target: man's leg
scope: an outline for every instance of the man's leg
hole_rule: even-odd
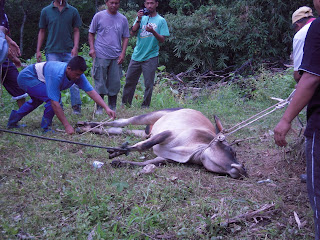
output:
[[[25,103],[25,98],[28,96],[24,90],[23,90],[18,86],[17,79],[19,73],[16,67],[11,63],[9,65],[2,68],[2,70],[3,84],[5,88],[9,93],[12,97],[13,100],[16,100],[17,103],[19,108]]]
[[[155,74],[158,64],[158,57],[154,57],[154,58],[149,59],[142,64],[142,69],[144,80],[145,88],[144,99],[142,104],[141,107],[148,107],[150,106],[153,89],[154,84]]]
[[[319,240],[320,234],[320,183],[319,185],[320,179],[320,136],[319,131],[315,131],[312,138],[308,137],[306,139],[306,149],[307,171],[307,185],[309,200],[314,213],[315,239]]]
[[[93,66],[93,76],[95,87],[95,89],[100,96],[104,99],[104,96],[108,94],[108,90],[106,84],[107,79],[108,65],[110,61],[110,60],[103,59],[99,58],[95,58]],[[101,106],[97,105],[96,115],[97,114],[103,114],[103,109]]]
[[[42,99],[41,99],[44,94],[46,95],[46,88],[44,83],[41,83],[27,90],[31,98],[31,99],[22,105],[17,111],[13,110],[12,111],[9,118],[7,126],[9,129],[12,128],[19,128],[18,122],[25,116],[31,112],[44,102],[43,101]]]
[[[45,133],[51,130],[52,122],[53,116],[54,118],[55,113],[53,109],[51,103],[51,101],[48,97],[46,100],[45,108],[41,123],[41,128],[43,128]]]
[[[126,76],[126,82],[123,91],[122,104],[125,105],[131,105],[134,94],[136,87],[137,84],[142,71],[141,64],[141,62],[136,62],[138,61],[131,60],[129,65],[128,68]]]
[[[107,80],[106,84],[108,91],[108,104],[111,109],[115,111],[116,110],[117,98],[117,94],[119,93],[120,89],[121,86],[120,81],[122,74],[122,66],[117,63],[117,59],[112,59],[114,60],[110,60],[110,62],[107,74]]]

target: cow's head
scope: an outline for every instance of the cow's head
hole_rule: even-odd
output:
[[[247,174],[243,166],[244,165],[239,164],[236,158],[236,154],[229,144],[227,142],[224,135],[221,132],[223,128],[219,119],[215,116],[217,135],[210,143],[207,148],[203,151],[201,159],[202,163],[206,169],[210,171],[219,173],[228,174],[233,178],[239,178],[243,176],[247,176]]]

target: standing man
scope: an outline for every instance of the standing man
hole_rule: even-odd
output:
[[[282,146],[286,146],[287,144],[285,138],[288,132],[291,128],[291,122],[307,104],[307,126],[304,134],[306,138],[306,148],[307,174],[307,185],[309,200],[314,213],[315,235],[315,239],[319,240],[320,234],[320,152],[320,57],[320,18],[318,18],[312,22],[305,40],[303,60],[301,65],[298,70],[303,73],[302,74],[291,102],[285,112],[283,116],[277,125],[274,130],[274,138],[277,145]],[[313,0],[314,6],[320,15],[320,0]]]
[[[7,16],[4,10],[5,0],[0,0],[0,25],[7,29],[6,35],[6,39],[9,47],[8,56],[0,66],[1,76],[1,83],[12,97],[12,99],[16,101],[19,108],[25,103],[25,99],[27,96],[26,92],[18,86],[17,79],[19,72],[17,68],[21,66],[21,63],[18,57],[20,56],[20,50],[18,46],[8,35],[10,32],[9,24]]]
[[[128,22],[126,17],[120,13],[118,11],[120,4],[120,0],[106,0],[107,9],[96,13],[92,20],[89,31],[88,37],[90,49],[89,55],[93,58],[94,63],[93,70],[93,76],[95,83],[95,88],[102,98],[103,99],[105,95],[108,95],[108,105],[112,110],[116,110],[117,95],[120,89],[120,81],[122,69],[121,70],[121,65],[125,59],[125,56],[129,38],[130,36]],[[101,114],[103,109],[99,106],[97,108],[96,114]]]
[[[313,16],[312,10],[310,7],[304,6],[296,10],[292,15],[292,25],[294,30],[296,34],[294,35],[293,42],[293,51],[294,73],[294,78],[297,83],[298,83],[301,77],[301,76],[298,71],[298,69],[300,66],[302,61],[303,55],[303,49],[305,41],[306,36],[312,21],[316,19]]]
[[[312,22],[312,21],[316,19],[313,17],[312,9],[310,7],[304,6],[296,10],[292,15],[292,28],[294,29],[295,33],[293,40],[293,53],[294,71],[293,76],[296,82],[298,83],[301,77],[298,70],[301,64],[303,56],[303,49],[307,33]],[[306,182],[307,177],[306,174],[301,174],[300,178],[302,182]]]
[[[39,26],[40,30],[39,30],[36,54],[37,62],[42,62],[41,47],[45,38],[46,30],[48,30],[47,40],[45,50],[47,61],[57,61],[68,62],[73,57],[78,55],[79,42],[80,36],[79,28],[82,24],[78,10],[67,3],[66,0],[54,0],[50,5],[42,9],[40,17]],[[81,114],[81,101],[79,88],[75,85],[70,88],[71,103],[74,114]]]
[[[134,94],[141,72],[143,73],[145,89],[144,98],[141,107],[148,107],[150,106],[154,82],[155,74],[158,64],[159,46],[159,42],[163,43],[166,36],[169,36],[169,30],[165,19],[159,15],[156,11],[158,4],[158,0],[145,0],[144,4],[147,11],[142,10],[138,11],[136,20],[131,29],[131,34],[133,35],[137,34],[137,43],[132,56],[126,75],[126,83],[124,87],[122,101],[123,105],[131,105]]]
[[[63,125],[67,134],[74,134],[74,129],[70,124],[67,119],[60,104],[61,99],[61,95],[60,91],[70,88],[74,84],[76,84],[83,90],[99,105],[104,108],[107,114],[114,119],[116,115],[114,111],[109,108],[90,84],[83,73],[87,68],[85,60],[82,57],[78,56],[71,59],[68,63],[56,61],[43,62],[30,65],[21,71],[18,77],[18,85],[27,92],[32,99],[27,102],[17,111],[13,110],[9,118],[7,126],[9,128],[19,128],[18,122],[25,116],[34,110],[44,102],[46,102],[44,112],[41,123],[41,126],[45,132],[50,131],[54,115],[56,115]]]

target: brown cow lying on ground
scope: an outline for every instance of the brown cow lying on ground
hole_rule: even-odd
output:
[[[165,109],[138,116],[136,116],[126,119],[121,119],[105,123],[104,125],[115,127],[123,127],[129,125],[147,125],[149,130],[148,134],[149,138],[145,140],[128,147],[128,151],[143,151],[152,148],[157,157],[154,159],[142,162],[124,161],[116,160],[112,163],[139,165],[137,166],[144,166],[148,164],[157,164],[167,162],[165,161],[184,163],[190,163],[202,165],[209,171],[224,174],[228,174],[233,178],[238,178],[242,176],[246,176],[246,172],[242,165],[237,162],[234,151],[226,141],[224,136],[220,133],[222,126],[219,119],[215,118],[216,128],[201,112],[191,109]],[[113,153],[111,157],[114,157],[123,154],[123,153]],[[116,132],[121,132],[121,130],[116,130]]]

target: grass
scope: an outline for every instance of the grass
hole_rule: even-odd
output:
[[[235,147],[239,161],[245,163],[250,177],[243,180],[236,180],[208,172],[203,168],[191,165],[171,164],[156,168],[153,174],[139,174],[141,168],[112,168],[108,159],[108,153],[104,150],[48,141],[0,132],[0,239],[30,238],[39,239],[230,239],[313,239],[312,211],[309,206],[306,194],[306,186],[299,181],[299,174],[303,173],[304,162],[300,159],[296,159],[291,148],[287,147],[286,152],[276,147],[269,133],[281,117],[283,110],[279,110],[258,122],[230,136],[230,141],[240,138],[257,137]],[[292,70],[274,74],[263,69],[259,75],[244,79],[235,79],[233,83],[213,90],[207,89],[200,91],[199,97],[193,100],[186,100],[186,96],[170,89],[168,82],[160,80],[155,88],[151,109],[139,109],[142,99],[142,90],[138,90],[132,107],[118,110],[118,118],[127,117],[163,108],[176,107],[187,107],[199,110],[211,119],[217,114],[227,128],[274,104],[269,96],[286,98],[292,90]],[[68,136],[60,131],[46,136],[105,146],[118,146],[127,141],[134,143],[140,140],[132,136],[105,136],[90,134]],[[43,109],[42,106],[22,120],[28,127],[16,131],[42,135],[39,127]],[[4,129],[11,109],[16,108],[15,103],[11,102],[8,94],[4,91],[1,101],[3,105],[0,111],[0,127]],[[89,103],[83,107],[83,115],[79,117],[71,114],[70,106],[64,106],[67,117],[73,125],[79,120],[92,120],[93,104]],[[260,213],[253,218],[243,219],[230,224],[225,223],[229,219],[250,212],[261,209],[266,203],[275,205],[270,211]],[[151,150],[143,153],[132,153],[124,158],[141,162],[142,156],[148,159],[154,156]],[[107,163],[100,169],[93,169],[92,162],[97,160]],[[292,213],[296,212],[304,225],[299,229]],[[63,129],[59,121],[55,118],[53,127]],[[271,179],[269,183],[258,183],[259,180]],[[294,142],[296,137],[290,134],[290,142]],[[102,120],[105,116],[99,116],[96,120]]]

